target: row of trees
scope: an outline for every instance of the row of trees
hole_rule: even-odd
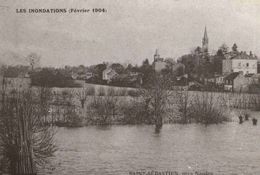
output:
[[[189,54],[183,55],[183,56],[179,58],[179,62],[183,63],[185,66],[185,73],[186,73],[190,76],[196,79],[203,78],[211,77],[215,74],[222,74],[222,61],[227,58],[225,56],[230,53],[237,54],[239,53],[237,44],[235,42],[232,47],[231,51],[229,51],[229,47],[225,44],[222,44],[218,49],[215,55],[211,55],[210,56],[208,52],[203,52],[201,48],[199,46],[195,49]],[[250,55],[252,55],[252,52],[250,52]]]

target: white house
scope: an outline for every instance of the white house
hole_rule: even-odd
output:
[[[112,68],[109,68],[105,69],[102,73],[102,79],[109,82],[109,81],[113,80],[111,79],[118,75],[115,70],[112,69]]]
[[[237,54],[224,60],[223,59],[222,65],[223,63],[222,69],[222,73],[225,74],[231,73],[234,72],[243,72],[243,74],[257,74],[257,57],[255,57],[251,55],[246,54],[245,52],[240,52],[242,53],[237,53]]]

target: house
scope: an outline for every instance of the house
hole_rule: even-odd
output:
[[[86,79],[90,79],[90,78],[94,77],[94,74],[91,72],[86,72]]]
[[[111,68],[109,68],[105,69],[102,73],[102,79],[108,82],[110,82],[112,79],[113,78],[118,75],[115,70]]]
[[[235,77],[234,84],[234,91],[237,92],[248,92],[249,90],[251,85],[254,84],[258,84],[259,82],[259,75],[257,74],[247,74],[245,75],[239,74],[239,77],[238,75],[236,79]]]
[[[244,75],[243,72],[234,72],[232,73],[231,73],[224,78],[224,90],[228,91],[239,92],[248,92],[250,87],[250,85],[254,84],[259,83],[259,80],[260,76],[257,74],[248,74]]]
[[[239,72],[234,72],[229,74],[225,77],[224,78],[224,90],[227,91],[232,91],[234,90],[233,86],[234,88],[234,79],[240,74],[242,73]]]
[[[224,74],[228,74],[234,72],[243,72],[243,74],[257,74],[257,57],[254,56],[250,54],[251,55],[249,55],[244,52],[235,52],[237,53],[232,52],[231,53],[226,55],[226,59],[223,60],[222,65],[222,73]]]
[[[71,77],[74,81],[75,80],[78,78],[78,74],[74,72],[72,72]]]
[[[226,76],[223,75],[219,75],[215,77],[215,81],[216,85],[223,85],[224,83],[224,77]]]

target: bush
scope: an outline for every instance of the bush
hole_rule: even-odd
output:
[[[105,96],[105,91],[104,87],[99,87],[98,92],[98,96]]]
[[[113,120],[113,117],[116,115],[118,98],[117,97],[107,96],[102,97],[100,96],[94,96],[94,97],[89,106],[92,119],[91,117],[90,121],[91,119],[94,124],[104,125],[111,124]]]
[[[131,101],[123,103],[120,103],[120,111],[123,115],[123,118],[121,122],[125,124],[151,124],[153,123],[153,119],[150,114],[148,108],[145,107],[145,103],[143,102],[139,102],[135,100],[131,100]]]
[[[115,96],[116,95],[115,90],[113,87],[109,87],[107,92],[107,96]]]
[[[128,95],[132,97],[138,97],[139,95],[140,94],[136,91],[138,90],[128,90]]]
[[[201,96],[197,95],[194,100],[194,101],[191,102],[191,107],[190,118],[194,120],[195,120],[195,122],[206,124],[216,124],[221,123],[227,121],[229,121],[229,119],[226,115],[225,112],[221,106],[215,102],[214,104],[213,99],[213,95],[211,92],[210,94],[207,92],[203,92],[203,93]]]
[[[126,96],[127,95],[127,91],[126,88],[121,88],[117,90],[116,93],[117,96]]]
[[[76,83],[75,83],[73,79],[60,72],[57,70],[50,69],[46,68],[45,68],[38,72],[33,72],[31,75],[31,79],[33,87],[34,86],[52,87],[80,87],[80,85]]]
[[[93,96],[95,95],[95,87],[91,86],[89,87],[87,87],[86,91],[86,95]]]

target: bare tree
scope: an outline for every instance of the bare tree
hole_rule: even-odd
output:
[[[224,122],[229,120],[225,113],[225,109],[223,109],[220,103],[213,100],[214,98],[214,94],[211,92],[204,92],[200,94],[197,94],[191,102],[191,118],[195,120],[196,122],[206,124],[204,125],[212,124],[216,124]]]
[[[156,73],[155,72],[153,81],[150,87],[144,89],[140,89],[139,93],[142,99],[145,103],[148,109],[149,107],[153,118],[155,126],[156,126],[156,131],[158,131],[162,128],[163,122],[163,116],[167,114],[166,112],[167,110],[167,106],[171,97],[173,97],[173,91],[171,90],[172,82],[170,78],[166,76],[164,76],[158,73]]]
[[[0,113],[0,149],[3,156],[1,162],[5,162],[4,169],[2,170],[13,175],[22,174],[26,175],[29,174],[36,174],[38,168],[42,166],[46,163],[48,157],[52,156],[56,149],[53,141],[54,133],[53,128],[43,124],[43,114],[39,104],[35,103],[33,92],[30,90],[25,90],[27,91],[19,92],[17,91],[11,94],[7,94],[6,91],[2,92],[2,97]]]
[[[85,103],[87,99],[88,94],[87,93],[87,89],[83,89],[85,88],[81,89],[80,90],[76,92],[76,96],[80,102],[81,104],[81,108],[84,108]]]
[[[177,114],[180,118],[181,123],[187,123],[191,122],[191,119],[189,115],[190,113],[190,96],[188,90],[180,90],[182,91],[178,91],[176,95],[177,112]]]
[[[36,66],[39,65],[40,61],[40,56],[35,53],[30,53],[32,54],[29,54],[27,58],[29,63],[31,67],[32,72]]]
[[[115,117],[117,110],[117,108],[118,98],[114,96],[94,96],[94,97],[90,105],[92,118],[93,117],[97,117],[94,120],[95,123],[103,125],[111,124],[113,118],[111,117]]]

